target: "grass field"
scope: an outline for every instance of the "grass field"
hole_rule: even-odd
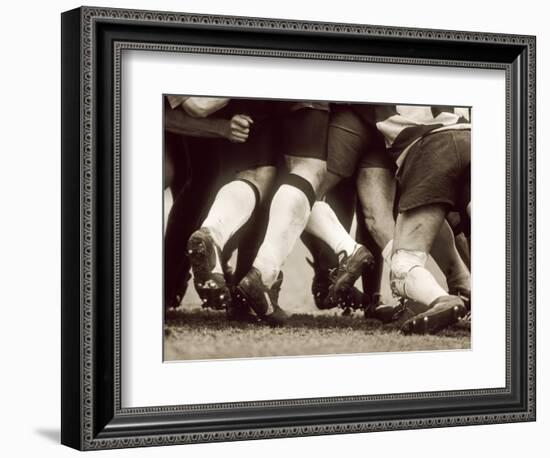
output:
[[[463,330],[455,329],[446,330],[435,336],[405,336],[399,333],[395,326],[383,325],[375,320],[365,320],[361,313],[356,313],[350,316],[343,316],[337,311],[316,312],[308,314],[296,314],[292,315],[287,326],[282,328],[271,328],[265,325],[230,322],[225,319],[225,313],[192,308],[172,313],[165,325],[165,360],[213,359],[258,357],[363,353],[469,349],[470,345],[470,333]]]

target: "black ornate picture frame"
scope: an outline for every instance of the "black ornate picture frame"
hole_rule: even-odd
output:
[[[535,37],[527,36],[267,19],[82,7],[62,14],[62,443],[83,450],[393,430],[528,421],[535,419]],[[123,49],[314,59],[500,69],[506,72],[506,222],[506,384],[505,388],[344,397],[134,408],[121,407],[120,300],[120,138],[120,56]]]

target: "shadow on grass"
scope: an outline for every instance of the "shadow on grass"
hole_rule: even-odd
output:
[[[285,329],[304,329],[313,330],[330,329],[334,330],[339,329],[362,331],[368,333],[395,333],[399,328],[398,324],[386,324],[374,319],[365,319],[362,314],[342,315],[335,311],[330,314],[295,314],[290,316]],[[250,323],[227,320],[225,312],[209,310],[193,309],[195,310],[172,311],[166,316],[165,334],[170,336],[171,328],[179,328],[183,327],[216,330],[239,329],[256,329],[265,325],[261,323]],[[440,336],[457,337],[467,336],[471,334],[467,330],[450,328],[439,333]]]

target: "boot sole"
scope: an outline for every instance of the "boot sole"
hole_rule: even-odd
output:
[[[192,235],[187,245],[188,255],[192,269],[194,278],[194,286],[202,302],[202,308],[210,308],[218,310],[226,309],[231,298],[229,289],[222,274],[215,274],[211,271],[215,266],[211,259],[215,257],[214,247],[200,235]]]
[[[434,334],[450,325],[455,323],[466,314],[466,309],[463,304],[453,303],[445,305],[437,306],[425,312],[415,316],[406,321],[403,324],[401,328],[401,332],[407,335],[414,334]]]

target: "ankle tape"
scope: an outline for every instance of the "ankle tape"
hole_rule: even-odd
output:
[[[422,251],[399,249],[393,254],[391,259],[390,282],[391,289],[394,295],[408,297],[406,293],[406,283],[409,272],[415,268],[420,267],[424,267],[427,261],[427,253]]]

